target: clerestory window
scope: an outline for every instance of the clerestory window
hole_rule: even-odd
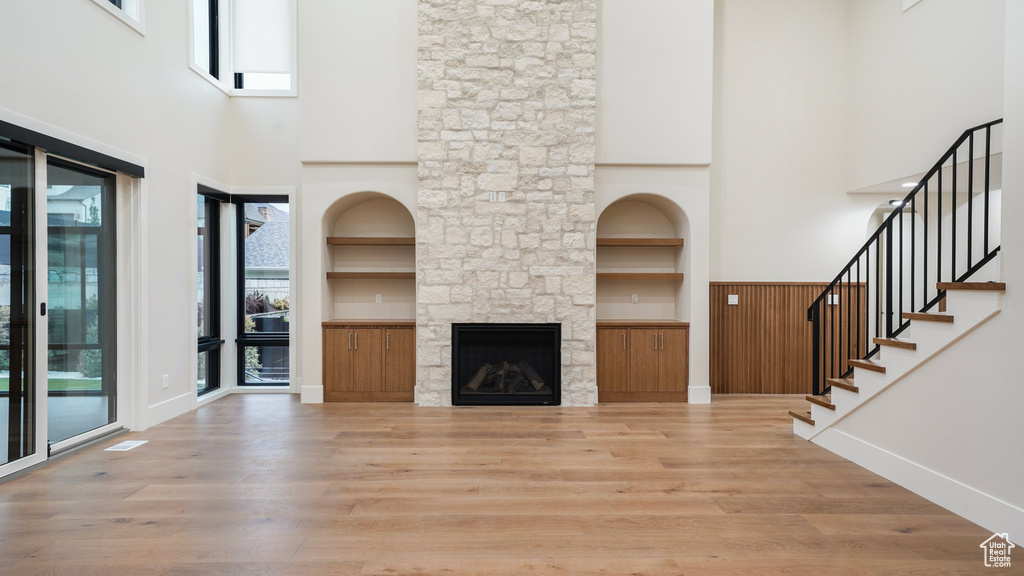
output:
[[[296,35],[295,0],[191,0],[192,26],[192,68],[214,82],[229,94],[260,96],[290,96],[296,93]]]

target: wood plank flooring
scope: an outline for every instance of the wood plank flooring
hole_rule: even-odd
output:
[[[990,535],[985,530],[861,468],[793,435],[787,410],[805,410],[803,396],[716,396],[712,405],[618,404],[586,408],[423,408],[399,404],[331,404],[304,406],[288,395],[233,395],[142,433],[130,434],[55,462],[24,477],[0,484],[0,574],[27,576],[47,574],[172,576],[197,575],[578,575],[985,574],[978,545]],[[130,452],[103,452],[102,448],[128,438],[150,441]]]

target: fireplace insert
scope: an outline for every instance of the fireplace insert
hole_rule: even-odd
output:
[[[525,324],[478,323],[457,323],[452,325],[452,405],[559,405],[561,378],[561,325],[556,323]]]

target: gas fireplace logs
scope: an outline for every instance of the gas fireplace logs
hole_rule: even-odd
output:
[[[532,386],[533,390],[539,392],[545,387],[545,382],[531,365],[525,359],[516,363],[502,362],[500,366],[496,364],[485,364],[479,368],[464,388],[472,392],[489,393],[501,393],[514,394],[518,392],[528,392],[530,388],[526,385]]]

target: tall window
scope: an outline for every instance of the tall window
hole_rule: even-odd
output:
[[[198,358],[197,381],[198,394],[203,395],[220,387],[221,348],[224,342],[221,336],[220,315],[221,294],[220,289],[220,237],[220,219],[222,202],[228,196],[203,186],[199,186],[197,210],[197,240],[198,250],[197,299],[198,303],[197,310]]]
[[[290,221],[287,196],[236,197],[238,225],[238,291],[239,313],[238,338],[239,386],[287,385],[289,380],[290,260],[289,251]]]
[[[294,67],[296,51],[295,28],[295,0],[192,0],[193,66],[221,81],[226,88],[249,91],[289,92],[295,89]]]

